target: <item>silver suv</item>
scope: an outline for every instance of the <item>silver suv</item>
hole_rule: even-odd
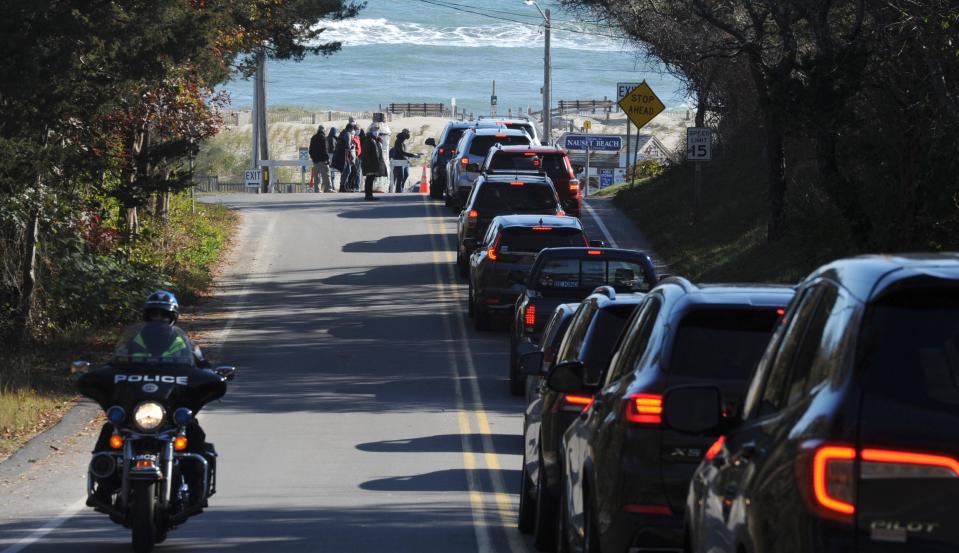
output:
[[[480,174],[480,167],[492,147],[497,144],[506,145],[530,146],[532,139],[524,130],[516,130],[503,127],[495,128],[478,128],[469,130],[464,133],[456,147],[456,153],[448,163],[447,169],[446,198],[447,205],[457,211],[461,209],[472,188],[475,181]]]

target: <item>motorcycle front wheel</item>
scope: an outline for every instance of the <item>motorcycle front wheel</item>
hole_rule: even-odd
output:
[[[155,511],[156,500],[155,495],[155,482],[137,482],[133,488],[133,505],[131,513],[132,544],[135,553],[150,553],[153,549],[157,534]]]

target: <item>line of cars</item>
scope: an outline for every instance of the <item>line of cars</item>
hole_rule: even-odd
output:
[[[478,329],[489,329],[496,315],[510,325],[509,391],[526,397],[518,527],[543,551],[791,553],[832,552],[959,552],[956,500],[959,494],[959,255],[869,256],[840,260],[818,269],[796,286],[695,284],[684,278],[658,276],[646,254],[591,244],[578,219],[566,216],[558,190],[539,165],[505,172],[490,169],[490,151],[463,205],[457,240],[459,269],[469,277],[469,310]],[[516,146],[494,146],[499,153]]]

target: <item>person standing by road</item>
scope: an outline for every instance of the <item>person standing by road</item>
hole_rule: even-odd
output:
[[[353,122],[354,133],[352,140],[355,153],[354,162],[352,169],[350,190],[354,192],[359,192],[361,184],[363,181],[363,173],[362,160],[364,144],[366,137],[366,133]]]
[[[320,125],[316,133],[311,139],[309,150],[310,157],[313,162],[313,168],[314,176],[313,180],[316,192],[320,192],[321,180],[323,193],[334,191],[331,181],[327,140],[324,126]]]
[[[331,185],[335,188],[337,170],[334,168],[338,166],[335,164],[334,155],[336,150],[338,134],[336,127],[331,127],[330,131],[327,136],[327,148],[328,154],[331,158],[330,168],[331,178]]]
[[[397,136],[396,140],[393,147],[390,151],[390,156],[391,160],[408,162],[401,167],[396,168],[393,174],[393,185],[395,194],[403,191],[409,172],[408,160],[421,157],[419,155],[407,152],[405,143],[411,136],[409,129],[403,129]]]
[[[362,169],[365,176],[365,185],[364,189],[366,201],[378,200],[373,194],[373,184],[376,178],[388,175],[386,164],[384,160],[382,143],[379,133],[379,126],[375,124],[370,127],[370,131],[366,136],[363,144]]]
[[[347,125],[338,138],[337,147],[335,153],[335,157],[337,164],[337,168],[341,173],[339,192],[346,192],[350,191],[350,185],[355,156],[355,151],[353,139],[353,129],[352,125]]]

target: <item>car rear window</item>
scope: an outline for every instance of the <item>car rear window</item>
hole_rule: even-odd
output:
[[[467,129],[465,128],[456,128],[454,129],[450,129],[444,141],[444,145],[450,146],[451,145],[456,145]]]
[[[530,145],[530,138],[526,136],[518,135],[497,136],[493,135],[475,136],[468,152],[472,155],[480,155],[485,156],[493,145],[498,143],[504,146],[519,145]]]
[[[552,258],[543,263],[539,272],[531,281],[533,287],[543,290],[593,289],[603,285],[611,285],[619,292],[644,292],[649,290],[650,286],[642,265],[633,261],[609,259]]]
[[[544,248],[563,247],[582,247],[587,243],[581,229],[564,227],[558,228],[544,226],[532,228],[526,227],[513,227],[505,229],[503,235],[500,247],[501,253],[518,252],[538,252]]]
[[[585,370],[584,381],[588,383],[596,383],[603,379],[611,358],[614,352],[614,348],[626,324],[637,304],[617,304],[598,310],[588,332],[581,355]]]
[[[929,290],[898,293],[877,303],[867,316],[860,345],[870,393],[877,393],[893,397],[898,401],[956,413],[959,402],[959,290]]]
[[[775,308],[747,308],[740,309],[718,308],[701,308],[689,312],[682,318],[674,340],[669,368],[669,374],[678,376],[709,379],[744,380],[748,378],[764,352],[775,324],[779,317]]]
[[[559,154],[543,154],[529,155],[525,152],[497,152],[490,161],[490,170],[495,171],[511,170],[528,171],[543,171],[552,179],[560,178],[569,179],[569,172],[564,162],[564,156]]]
[[[553,189],[545,183],[525,183],[521,186],[505,182],[487,182],[482,184],[477,192],[477,196],[474,207],[485,216],[513,213],[555,214],[558,209],[557,201]]]
[[[505,126],[510,129],[515,130],[521,130],[527,133],[530,137],[534,137],[534,132],[532,125],[527,123],[507,123]]]

